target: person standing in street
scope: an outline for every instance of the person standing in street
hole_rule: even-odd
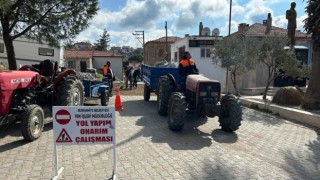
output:
[[[137,89],[137,79],[141,74],[139,66],[138,68],[134,70],[133,75],[133,87],[136,87]]]
[[[130,89],[132,89],[132,77],[131,75],[132,67],[128,65],[127,66],[126,65],[124,69],[125,73],[125,87],[127,90],[128,86],[128,82],[130,86]]]
[[[114,73],[113,72],[111,68],[111,62],[109,61],[107,61],[106,66],[105,64],[103,68],[104,78],[106,78],[110,83],[109,82],[110,86],[110,93],[112,96],[113,82],[115,79]]]

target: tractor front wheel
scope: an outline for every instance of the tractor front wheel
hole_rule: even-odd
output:
[[[182,129],[184,125],[184,122],[186,118],[186,101],[185,97],[182,93],[178,92],[174,92],[170,97],[169,103],[168,120],[169,128],[174,131],[178,131]]]
[[[22,114],[22,126],[21,128],[22,134],[25,140],[29,141],[33,141],[37,139],[41,136],[43,130],[44,124],[44,114],[43,110],[40,106],[36,105],[28,105]]]
[[[234,95],[226,95],[221,98],[221,112],[219,116],[219,122],[222,129],[224,131],[228,132],[232,132],[237,130],[241,124],[242,116],[242,111],[240,103],[236,98]]]

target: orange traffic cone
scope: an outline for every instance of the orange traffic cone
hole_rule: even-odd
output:
[[[120,88],[118,87],[116,87],[115,91],[116,91],[115,106],[115,110],[118,111],[122,111],[123,109],[123,108],[120,95]]]

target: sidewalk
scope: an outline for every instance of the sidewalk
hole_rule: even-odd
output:
[[[242,104],[251,107],[257,107],[260,109],[271,111],[272,113],[288,119],[300,122],[304,124],[305,124],[319,128],[320,128],[320,113],[315,113],[307,111],[302,110],[297,108],[287,107],[274,104],[271,104],[272,98],[272,96],[267,96],[268,101],[263,101],[262,96],[263,95],[259,95],[257,96],[242,96],[241,95],[240,100]]]

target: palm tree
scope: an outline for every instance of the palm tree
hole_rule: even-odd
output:
[[[306,8],[306,12],[308,13],[308,18],[304,19],[305,24],[305,28],[308,33],[312,33],[313,49],[312,62],[312,66],[310,75],[310,79],[309,83],[302,107],[302,108],[312,110],[319,110],[320,108],[320,90],[319,92],[320,86],[320,0],[308,0],[308,4]]]

